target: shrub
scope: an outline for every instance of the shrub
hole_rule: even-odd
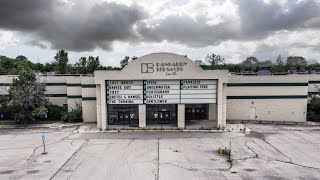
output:
[[[46,106],[46,107],[48,110],[48,115],[47,113],[48,120],[62,120],[62,118],[63,114],[67,112],[67,108],[62,106],[55,105],[51,103],[48,103]]]
[[[315,121],[320,121],[320,96],[317,94],[313,94],[311,95],[310,96],[310,102],[308,106],[308,120]]]
[[[82,116],[82,107],[78,104],[76,104],[76,107],[71,110],[72,111],[66,112],[62,115],[62,121],[67,122],[71,122],[69,123],[76,122],[81,122],[83,121]]]

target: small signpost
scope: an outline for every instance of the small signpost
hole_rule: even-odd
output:
[[[48,153],[45,151],[45,139],[46,137],[44,133],[41,137],[43,142],[44,152],[42,154],[44,155]]]

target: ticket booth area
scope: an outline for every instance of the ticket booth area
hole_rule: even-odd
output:
[[[177,105],[175,104],[150,104],[146,105],[146,117],[147,125],[155,125],[159,124],[164,125],[166,124],[175,125],[177,124]]]
[[[111,104],[113,105],[108,105],[108,124],[113,125],[126,125],[134,127],[138,127],[139,125],[139,120],[138,105],[132,104],[134,105],[128,104],[119,104],[121,105],[115,104]]]

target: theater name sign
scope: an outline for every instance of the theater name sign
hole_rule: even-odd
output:
[[[166,76],[172,75],[176,75],[178,71],[184,71],[184,68],[187,64],[187,62],[159,62],[155,63],[141,63],[141,73],[149,73],[160,72],[164,72]]]

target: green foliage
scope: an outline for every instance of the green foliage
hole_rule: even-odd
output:
[[[315,121],[319,122],[320,120],[320,95],[318,94],[312,94],[309,96],[310,100],[310,101],[308,105],[308,120]]]
[[[129,56],[125,56],[125,58],[121,61],[120,62],[121,68],[124,68],[129,62],[130,57]]]
[[[67,112],[67,108],[62,106],[55,105],[51,103],[48,103],[46,106],[46,107],[48,110],[48,115],[47,113],[48,120],[62,120],[62,117],[65,112]]]
[[[209,64],[211,67],[211,69],[215,69],[217,65],[220,65],[225,63],[225,59],[222,56],[211,53],[212,54],[208,54],[205,58],[205,59]]]
[[[71,122],[69,123],[76,122],[81,122],[83,121],[82,116],[82,109],[81,105],[77,104],[76,103],[76,107],[71,110],[71,111],[63,113],[62,117],[62,121],[67,122]]]
[[[13,114],[12,110],[10,106],[10,101],[9,96],[1,95],[0,98],[0,113],[3,114],[3,119],[8,120],[13,119]]]
[[[68,52],[64,51],[65,50],[61,50],[58,52],[57,53],[54,58],[55,58],[58,69],[58,72],[61,74],[67,74],[68,72],[67,63],[68,65]]]
[[[44,105],[48,102],[44,94],[46,90],[45,88],[45,84],[37,82],[37,80],[32,70],[23,70],[18,72],[18,78],[13,80],[13,84],[9,91],[9,96],[12,110],[14,114],[14,120],[18,123],[29,123],[39,118],[47,113],[47,110]]]

